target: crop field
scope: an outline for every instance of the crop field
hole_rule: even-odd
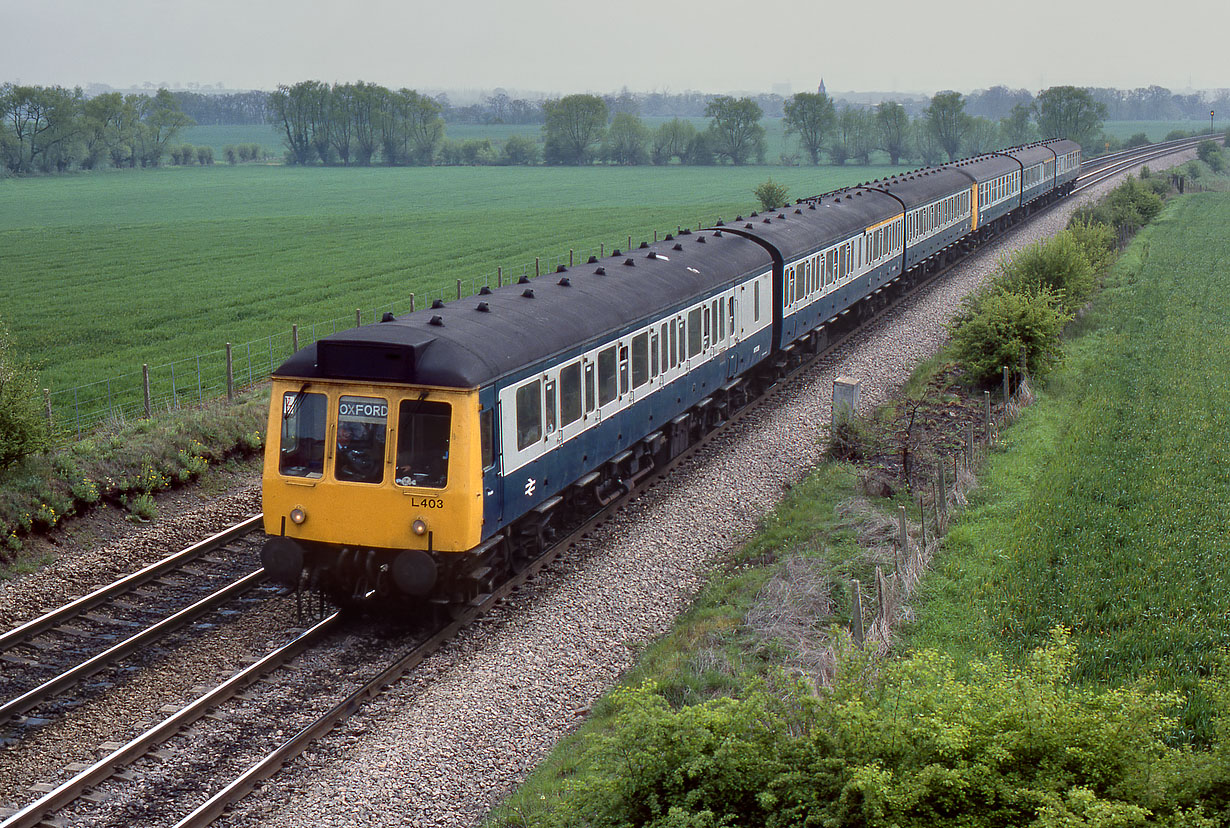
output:
[[[1077,676],[1117,684],[1155,676],[1165,688],[1194,693],[1182,715],[1188,738],[1207,739],[1207,702],[1195,688],[1230,648],[1230,579],[1226,505],[1230,500],[1230,276],[1230,195],[1207,193],[1177,201],[1129,247],[1075,341],[1068,365],[1008,433],[1007,453],[995,455],[981,493],[947,539],[911,642],[918,646],[940,646],[972,657],[990,649],[1019,654],[1039,645],[1056,624],[1072,628],[1078,647]]]
[[[1108,135],[1123,140],[1143,131],[1152,143],[1162,141],[1171,131],[1180,130],[1186,132],[1200,132],[1208,129],[1210,122],[1206,121],[1106,121],[1103,125],[1103,131]],[[1225,130],[1230,124],[1224,120],[1216,122],[1217,129]]]
[[[377,310],[407,311],[409,298],[456,297],[456,279],[471,294],[502,265],[507,278],[533,273],[535,256],[547,272],[575,250],[578,257],[653,238],[653,234],[748,212],[756,207],[751,188],[771,176],[799,197],[887,174],[888,168],[499,168],[298,169],[275,166],[213,167],[110,172],[0,181],[0,315],[23,352],[42,366],[42,384],[55,391],[222,348],[225,341],[243,342],[328,320],[352,325],[357,307],[369,322]]]
[[[176,139],[176,143],[185,143],[197,146],[211,146],[215,152],[215,164],[226,163],[223,154],[224,146],[248,143],[259,144],[268,156],[281,159],[284,151],[284,143],[280,134],[270,125],[215,125],[195,126],[184,129]]]

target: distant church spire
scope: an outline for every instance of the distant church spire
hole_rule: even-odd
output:
[[[822,78],[819,85],[818,90],[818,94],[822,95],[826,95],[826,89],[825,84],[823,78]]]

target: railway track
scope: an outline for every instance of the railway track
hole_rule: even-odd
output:
[[[95,681],[86,693],[62,701],[58,697],[109,668],[121,675],[120,663],[150,648],[187,624],[252,592],[264,582],[263,570],[252,571],[251,562],[256,556],[255,534],[260,528],[260,516],[254,516],[145,568],[0,635],[0,661],[6,664],[0,683],[0,744],[16,742],[27,729],[43,724],[56,712],[79,703],[81,696],[100,690],[107,682]],[[26,716],[36,709],[42,715]]]
[[[196,786],[200,789],[213,788],[215,792],[175,823],[176,828],[208,825],[319,738],[341,724],[371,698],[411,670],[457,634],[539,574],[549,564],[632,499],[659,483],[671,470],[779,395],[788,393],[812,364],[843,344],[859,328],[853,327],[820,352],[798,360],[790,374],[662,469],[654,473],[582,525],[572,529],[550,549],[498,589],[459,609],[453,618],[415,643],[399,656],[366,675],[359,686],[335,697],[327,711],[301,726],[220,788],[213,776],[181,783],[180,788]],[[345,621],[335,613],[323,619],[286,646],[270,654],[218,685],[140,736],[123,745],[33,803],[10,815],[0,828],[38,825],[52,813],[62,812],[132,764],[159,755],[158,746],[191,731],[191,726],[231,699],[251,700],[256,690],[303,653],[345,630]],[[1098,170],[1116,169],[1106,176],[1081,175],[1080,190],[1128,167],[1186,147],[1178,146],[1159,151],[1156,145],[1127,158],[1098,165]],[[945,267],[886,305],[868,322],[878,319],[908,296],[948,271]],[[265,722],[270,732],[285,724],[281,719]],[[146,804],[149,813],[159,813],[160,806]]]
[[[1181,151],[1194,148],[1202,141],[1212,139],[1225,141],[1222,136],[1206,136],[1181,139],[1123,151],[1092,159],[1083,163],[1073,192],[1078,192],[1113,177],[1130,168],[1145,162]]]

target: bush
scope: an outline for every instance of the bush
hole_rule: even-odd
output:
[[[1168,141],[1181,140],[1190,137],[1189,133],[1183,130],[1173,130],[1167,134],[1164,141]]]
[[[1064,324],[1072,317],[1061,309],[1060,298],[1048,288],[1043,287],[1029,293],[1016,293],[1000,287],[972,297],[949,325],[955,357],[977,382],[988,386],[998,382],[1004,365],[1016,371],[1024,354],[1027,370],[1034,376],[1043,376],[1059,364],[1062,353],[1060,337]]]
[[[1146,146],[1152,143],[1144,132],[1138,132],[1129,137],[1123,144],[1123,149],[1129,149]]]
[[[223,149],[223,154],[228,164],[233,165],[237,164],[239,157],[239,152],[235,145],[226,145]]]
[[[505,142],[501,152],[501,161],[507,165],[532,165],[537,163],[539,155],[538,148],[535,142],[527,136],[517,135],[512,135]]]
[[[0,469],[10,466],[25,457],[43,450],[49,445],[50,435],[45,415],[40,406],[36,372],[30,365],[18,357],[14,350],[7,328],[0,324]]]
[[[1088,262],[1095,275],[1104,271],[1114,260],[1115,252],[1115,234],[1107,224],[1084,220],[1079,216],[1074,215],[1064,233],[1076,244]]]
[[[1202,140],[1197,147],[1197,152],[1198,158],[1210,167],[1215,173],[1219,173],[1224,169],[1225,165],[1224,155],[1222,150],[1214,140]]]
[[[201,146],[196,149],[197,162],[201,165],[212,165],[214,162],[214,157],[213,148],[208,146]]]
[[[786,204],[788,197],[788,190],[785,186],[775,182],[771,178],[754,188],[753,192],[764,210],[771,210]]]
[[[1028,246],[1000,264],[1000,272],[996,279],[997,284],[1010,292],[1035,294],[1044,291],[1049,292],[1063,308],[1072,311],[1082,306],[1092,293],[1094,285],[1094,270],[1083,248],[1084,235],[1079,240],[1075,234],[1065,230],[1048,240]]]
[[[1159,189],[1163,192],[1168,191],[1169,187],[1153,175],[1144,182],[1130,177],[1096,205],[1078,208],[1075,214],[1083,221],[1107,224],[1117,233],[1124,228],[1129,233],[1133,233],[1158,215],[1163,206]]]

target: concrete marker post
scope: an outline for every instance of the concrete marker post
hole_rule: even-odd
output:
[[[150,380],[148,364],[143,364],[142,372],[143,374],[143,393],[145,418],[148,419],[152,417],[151,404]]]

